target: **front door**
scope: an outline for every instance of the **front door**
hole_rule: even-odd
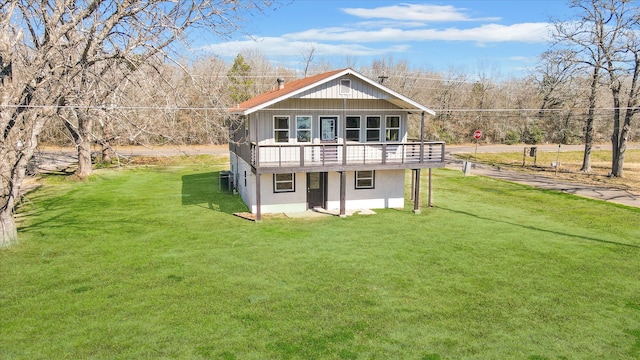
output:
[[[321,135],[321,142],[337,142],[337,117],[320,117]]]
[[[325,208],[326,198],[327,198],[326,194],[327,172],[321,173],[307,173],[307,197],[308,209],[318,208]]]
[[[328,117],[330,116],[320,117],[320,139],[322,144],[333,144],[337,143],[337,126],[338,120],[336,116]],[[321,159],[323,163],[328,161],[331,162],[336,162],[338,155],[338,149],[336,145],[323,145],[321,149]]]

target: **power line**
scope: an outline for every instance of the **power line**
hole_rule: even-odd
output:
[[[163,107],[159,106],[110,106],[86,105],[26,105],[0,104],[0,108],[14,109],[18,108],[25,109],[72,109],[95,110],[109,111],[122,110],[149,110],[172,111],[221,111],[238,110],[237,108],[231,107],[193,107],[167,106]],[[459,108],[431,109],[437,112],[443,113],[462,112],[524,112],[551,113],[571,111],[588,110],[588,108],[581,107],[579,108],[547,109],[531,108],[487,108],[483,109],[471,108]],[[327,112],[336,111],[365,112],[374,111],[417,111],[414,109],[369,109],[365,108],[353,109],[345,109],[341,108],[337,109],[319,108],[305,108],[304,111],[323,111]],[[640,110],[638,107],[621,107],[617,108],[611,107],[594,108],[595,111],[611,111],[618,110],[622,111],[631,110]],[[279,108],[275,109],[262,109],[272,111],[300,111],[300,109],[292,108]]]

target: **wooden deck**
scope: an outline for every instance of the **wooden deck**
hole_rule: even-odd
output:
[[[372,169],[410,169],[444,167],[444,142],[406,142],[404,143],[363,143],[331,144],[263,145],[251,144],[251,164],[257,173],[273,173],[319,171],[334,171]]]

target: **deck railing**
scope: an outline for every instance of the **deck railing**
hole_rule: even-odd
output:
[[[434,141],[429,142],[377,143],[350,143],[298,144],[281,144],[259,145],[251,142],[251,163],[255,168],[266,167],[307,167],[337,165],[345,166],[368,165],[391,165],[435,163],[444,163],[444,142]]]

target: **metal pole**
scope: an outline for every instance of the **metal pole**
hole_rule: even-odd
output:
[[[561,145],[560,143],[558,146],[557,156],[555,166],[555,175],[556,177],[558,173],[559,163],[559,157]]]
[[[475,154],[474,158],[474,162],[477,162],[477,158],[478,142],[478,138],[476,138]]]

